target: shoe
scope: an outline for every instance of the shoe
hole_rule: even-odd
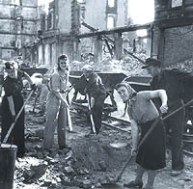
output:
[[[182,174],[183,170],[172,170],[170,174],[172,176],[180,176],[178,175]]]
[[[127,184],[122,185],[125,187],[132,188],[137,188],[142,189],[143,187],[143,182],[141,181],[132,181]]]

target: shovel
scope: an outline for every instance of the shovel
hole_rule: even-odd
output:
[[[95,123],[94,122],[93,116],[92,113],[90,113],[90,120],[91,120],[91,132],[93,132],[94,134],[96,134],[96,127],[95,127]],[[91,105],[90,105],[90,102],[88,102],[88,108],[90,112],[91,112]],[[89,99],[89,96],[88,96],[88,99]],[[89,101],[90,101],[90,100]]]
[[[31,97],[34,91],[33,89],[28,96],[26,100],[21,108],[15,118],[15,119],[11,125],[2,143],[2,144],[7,143],[7,141],[15,125],[23,110],[26,104]]]
[[[193,103],[193,99],[192,99],[189,101],[185,104],[184,104],[180,107],[175,110],[168,115],[163,118],[162,117],[161,113],[158,118],[154,121],[151,127],[146,134],[142,139],[139,144],[138,147],[138,149],[143,145],[145,141],[151,133],[155,128],[160,120],[161,118],[161,120],[165,120],[172,116],[173,115],[178,112],[182,109],[188,106]],[[115,186],[118,181],[119,183],[119,181],[121,178],[126,168],[133,158],[134,157],[136,156],[133,155],[129,155],[128,159],[122,168],[120,172],[115,178],[112,182],[111,180],[110,183],[106,183],[102,185],[109,187],[111,186],[111,187]]]
[[[73,132],[72,122],[70,114],[70,110],[68,106],[67,109],[67,117],[69,129],[69,132]]]
[[[8,189],[12,189],[13,188],[14,176],[15,165],[15,161],[17,154],[17,146],[15,145],[10,144],[6,144],[9,137],[15,125],[23,110],[26,104],[32,95],[34,91],[32,90],[28,96],[26,100],[21,108],[17,114],[14,121],[11,125],[3,141],[0,146],[0,188]]]

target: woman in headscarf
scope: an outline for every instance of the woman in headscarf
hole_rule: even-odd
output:
[[[136,161],[138,165],[137,168],[137,175],[134,181],[132,181],[124,186],[129,188],[136,187],[143,188],[142,178],[145,171],[149,172],[148,173],[148,180],[145,189],[152,189],[154,181],[156,175],[156,171],[165,167],[165,132],[163,124],[159,116],[158,111],[152,101],[153,98],[160,98],[162,103],[160,109],[162,113],[166,113],[168,108],[167,105],[167,96],[165,90],[146,91],[142,91],[137,93],[127,82],[123,82],[118,84],[116,88],[120,96],[124,102],[128,104],[128,113],[131,120],[132,136],[132,148],[131,152],[133,156],[137,152]],[[139,142],[140,142],[149,130],[157,121],[156,126],[140,146],[138,148],[138,142],[139,130],[141,130],[141,134]]]
[[[68,59],[67,55],[63,54],[58,57],[58,61],[57,66],[55,70],[50,79],[50,81],[49,86],[50,90],[48,94],[46,108],[46,119],[44,137],[43,145],[44,149],[49,151],[53,147],[54,141],[54,135],[55,129],[57,126],[58,136],[58,141],[59,149],[67,148],[66,143],[66,134],[65,129],[68,123],[67,114],[68,103],[66,98],[67,92],[67,86],[69,78],[69,70]]]
[[[18,113],[23,105],[23,99],[22,92],[23,86],[22,77],[24,77],[28,80],[32,87],[32,81],[28,74],[18,69],[18,67],[17,63],[13,62],[6,62],[5,65],[5,71],[7,75],[4,80],[2,86],[4,88],[5,94],[2,100],[2,124],[1,141],[3,142],[4,139],[11,125],[15,120],[15,118]],[[23,157],[25,153],[24,129],[24,110],[23,110],[16,123],[9,137],[7,142],[13,144],[17,145],[18,149],[17,152],[17,156],[19,157]]]

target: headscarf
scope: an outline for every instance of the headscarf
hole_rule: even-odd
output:
[[[132,118],[136,117],[135,116],[134,112],[136,108],[136,98],[137,92],[133,89],[129,83],[129,82],[124,81],[116,85],[116,89],[117,89],[121,87],[125,87],[128,91],[130,93],[129,95],[129,99],[124,103],[126,103],[128,112],[130,117]]]
[[[129,82],[124,81],[122,82],[118,84],[117,84],[115,88],[117,89],[123,86],[124,87],[127,89],[130,94],[129,93],[129,97],[128,101],[135,96],[136,96],[137,92],[133,89],[129,83]]]

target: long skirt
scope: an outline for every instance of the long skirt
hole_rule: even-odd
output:
[[[143,144],[139,147],[136,159],[136,162],[142,167],[148,170],[156,170],[164,168],[166,166],[165,157],[165,129],[162,121],[160,120],[159,122],[150,134],[146,139]],[[141,136],[140,141],[141,141],[151,127],[155,120],[140,124],[141,130]]]
[[[25,149],[24,132],[24,110],[23,110],[14,127],[8,139],[7,143],[15,144],[18,148],[17,155],[18,157],[22,157],[25,153]],[[3,141],[10,127],[14,120],[13,120],[11,112],[9,107],[8,100],[6,96],[4,96],[2,102],[2,129],[1,138],[1,142]],[[13,98],[16,114],[18,113],[23,105],[23,98],[21,94],[17,94],[19,95],[14,95]]]

